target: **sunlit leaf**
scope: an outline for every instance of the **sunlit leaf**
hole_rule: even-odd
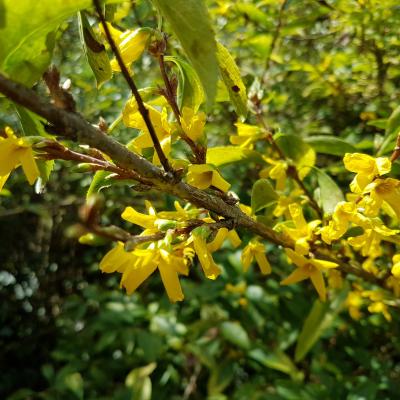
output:
[[[105,82],[112,78],[112,71],[109,59],[106,50],[99,37],[93,30],[84,12],[79,12],[79,26],[81,41],[89,64],[95,76],[98,88]]]
[[[219,146],[217,147],[213,147],[208,149],[207,154],[207,163],[217,166],[242,161],[248,159],[260,159],[260,154],[254,151],[236,146]]]
[[[356,152],[356,148],[351,144],[340,138],[332,136],[324,135],[319,136],[311,136],[306,138],[305,142],[312,146],[314,150],[318,153],[340,156],[342,156],[346,153],[351,153]]]
[[[164,61],[169,61],[174,63],[178,68],[180,73],[179,76],[179,81],[177,97],[178,99],[178,105],[182,108],[185,106],[192,108],[196,113],[200,106],[205,100],[205,96],[203,88],[200,80],[195,70],[190,64],[178,57],[170,56],[166,56]]]
[[[220,327],[221,334],[226,340],[239,347],[246,350],[250,348],[250,340],[246,331],[238,322],[234,322],[226,321],[221,324]]]
[[[277,201],[279,197],[270,182],[266,179],[258,179],[253,186],[252,190],[251,199],[251,206],[254,213],[263,209],[268,206]]]
[[[317,175],[321,206],[324,212],[329,215],[332,214],[336,206],[340,201],[344,201],[344,197],[341,190],[333,179],[323,171],[317,168]]]
[[[0,70],[15,80],[30,86],[38,80],[49,65],[54,47],[57,29],[64,20],[78,11],[92,6],[92,0],[42,0],[38,1],[20,0],[17,3],[13,0],[1,0],[1,5],[3,9],[2,17],[4,22],[0,26]],[[108,3],[116,3],[122,0],[109,0]]]
[[[216,53],[216,44],[212,27],[207,8],[202,0],[153,0],[153,2],[165,18],[169,23],[173,31],[179,40],[186,54],[197,73],[207,96],[207,104],[211,105],[215,98],[218,75],[218,63]]]
[[[236,112],[239,116],[246,117],[247,113],[247,98],[246,89],[241,78],[240,71],[236,64],[234,59],[226,48],[221,44],[217,42],[217,54],[220,71],[224,83],[228,91],[231,100],[235,108]]]

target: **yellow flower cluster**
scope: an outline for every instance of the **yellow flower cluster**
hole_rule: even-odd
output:
[[[359,320],[362,316],[361,308],[368,304],[367,310],[372,313],[382,314],[386,320],[390,322],[392,318],[389,312],[385,297],[381,290],[364,290],[358,285],[354,285],[354,289],[348,295],[346,301],[346,305],[348,308],[349,313],[351,317],[356,320]]]
[[[119,242],[116,247],[106,254],[100,264],[100,269],[106,273],[118,272],[122,274],[121,286],[126,288],[128,294],[133,292],[158,268],[161,278],[169,298],[174,302],[183,300],[184,297],[179,280],[179,275],[188,275],[190,264],[194,255],[197,255],[205,275],[209,279],[214,279],[222,272],[213,260],[212,253],[216,251],[221,247],[225,240],[229,240],[234,247],[240,246],[241,241],[234,229],[230,231],[226,228],[220,228],[212,241],[207,241],[210,233],[209,229],[203,226],[193,229],[188,234],[180,233],[174,234],[174,230],[168,231],[172,228],[182,228],[187,227],[187,221],[197,218],[205,222],[212,222],[211,218],[202,215],[202,211],[195,208],[182,208],[179,203],[175,202],[175,211],[156,212],[151,203],[146,201],[147,214],[140,213],[131,207],[127,207],[122,214],[122,218],[145,229],[140,236],[151,235],[161,231],[167,233],[163,239],[140,244],[132,250],[127,250],[123,243]]]

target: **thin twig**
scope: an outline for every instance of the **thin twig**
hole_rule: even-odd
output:
[[[199,164],[205,163],[206,159],[206,152],[204,147],[195,143],[187,134],[183,131],[181,121],[181,115],[171,83],[167,73],[165,64],[164,55],[161,50],[156,56],[158,60],[161,73],[163,80],[165,85],[164,96],[170,105],[172,109],[179,126],[179,136],[188,144],[192,151],[195,158],[195,162]],[[164,39],[164,44],[162,47],[164,48],[166,44]]]
[[[102,170],[108,171],[117,174],[119,178],[136,180],[146,185],[151,185],[151,182],[142,177],[134,171],[121,168],[105,160],[97,158],[71,150],[55,141],[46,140],[35,146],[35,147],[38,152],[40,157],[46,159],[58,159],[70,161],[74,161],[80,163],[87,163],[97,167]],[[45,152],[42,154],[39,152]]]
[[[107,24],[103,15],[99,0],[93,0],[94,5],[110,46],[115,56],[124,77],[131,90],[134,97],[137,103],[139,111],[145,123],[152,140],[156,152],[161,164],[166,172],[173,172],[168,160],[163,151],[150,118],[148,109],[145,106],[142,98],[122,58],[118,48],[113,39]]]

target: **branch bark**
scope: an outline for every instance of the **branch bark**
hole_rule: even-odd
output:
[[[250,231],[279,246],[290,248],[295,247],[292,239],[283,234],[278,233],[265,225],[256,221],[241,211],[239,207],[228,204],[221,198],[183,182],[177,182],[169,177],[160,169],[142,157],[130,151],[124,146],[85,120],[80,114],[59,109],[50,103],[41,99],[34,91],[0,74],[0,92],[13,101],[27,108],[47,120],[66,138],[82,144],[86,144],[101,151],[110,156],[117,166],[124,169],[133,170],[152,184],[154,189],[164,193],[168,193],[193,204],[213,212],[227,219],[233,220],[236,226]],[[336,257],[321,254],[321,257],[337,262],[344,272],[353,274],[383,287],[384,281],[365,271],[357,264],[345,262]]]

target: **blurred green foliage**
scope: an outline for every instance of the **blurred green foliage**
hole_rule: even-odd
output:
[[[104,276],[98,270],[98,262],[109,246],[92,248],[81,245],[67,234],[77,219],[77,210],[83,201],[92,176],[79,174],[67,163],[58,163],[44,193],[37,194],[25,184],[21,175],[14,173],[0,199],[0,367],[0,397],[11,399],[104,399],[129,400],[168,399],[251,400],[346,399],[351,400],[398,399],[400,383],[400,318],[394,314],[390,325],[379,315],[365,315],[358,323],[351,320],[340,304],[331,304],[323,311],[309,285],[279,287],[279,272],[265,279],[257,271],[242,272],[239,253],[227,248],[215,257],[225,272],[214,282],[206,281],[196,269],[182,282],[186,301],[177,305],[170,304],[157,276],[146,282],[137,293],[129,297],[119,290],[116,276]],[[234,55],[249,93],[261,92],[269,125],[286,134],[302,136],[323,155],[318,158],[318,166],[326,168],[339,184],[349,184],[341,166],[342,142],[360,151],[376,153],[382,144],[386,119],[400,102],[399,36],[400,6],[396,0],[338,0],[334,1],[288,0],[283,9],[276,0],[248,1],[208,0],[208,6],[218,39]],[[117,75],[98,90],[81,46],[77,19],[69,19],[60,28],[53,56],[64,80],[70,79],[78,110],[94,123],[102,115],[110,125],[118,116],[130,94],[121,76]],[[143,198],[149,198],[160,208],[171,206],[173,198],[161,198],[153,194],[141,196],[123,185],[104,190],[106,206],[102,219],[104,223],[120,222],[119,215],[126,205],[143,204]],[[236,119],[233,106],[219,101],[210,111],[207,132],[212,145],[226,145]],[[114,9],[123,17],[120,23],[126,28],[157,25],[157,16],[148,0],[122,3]],[[251,185],[258,177],[253,165],[238,163],[224,168],[224,173],[243,203],[250,204]],[[162,82],[152,58],[146,53],[134,68],[140,87],[156,86]],[[20,129],[14,105],[0,97],[0,122]],[[306,328],[316,335],[314,342],[299,350],[304,322],[312,309]],[[118,125],[114,135],[125,143],[131,138],[128,130]],[[270,246],[271,264],[287,265],[282,256]],[[170,37],[170,52],[175,52],[175,37]],[[44,93],[44,87],[38,83],[37,90]]]

